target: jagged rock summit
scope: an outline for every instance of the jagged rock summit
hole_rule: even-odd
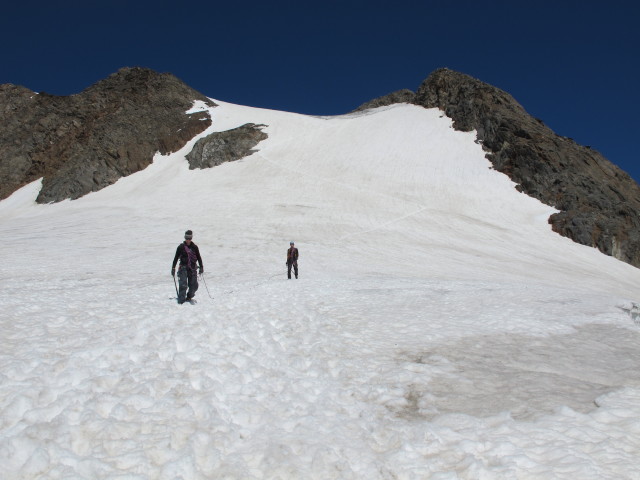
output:
[[[55,96],[44,93],[37,94],[26,88],[9,84],[0,85],[0,112],[3,127],[0,131],[0,200],[22,186],[43,176],[43,187],[36,201],[45,203],[77,198],[110,185],[123,176],[129,175],[148,166],[156,152],[167,153],[178,150],[189,140],[212,124],[207,112],[186,114],[196,99],[212,105],[209,99],[186,85],[173,75],[142,68],[124,68],[78,94],[69,96]]]
[[[355,111],[401,102],[414,104],[429,108],[438,108],[454,121],[454,128],[463,131],[475,130],[495,169],[509,176],[517,185],[519,190],[561,211],[550,217],[549,221],[555,231],[579,243],[597,248],[603,252],[640,268],[640,187],[630,176],[591,148],[579,145],[571,139],[557,135],[540,120],[533,117],[508,93],[472,77],[449,69],[438,69],[425,80],[414,94],[409,90],[403,90],[369,101]]]

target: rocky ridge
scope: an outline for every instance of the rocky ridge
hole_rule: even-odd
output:
[[[430,108],[438,108],[453,120],[454,129],[465,131],[475,131],[495,169],[507,175],[516,183],[518,190],[560,210],[549,218],[553,230],[579,243],[597,248],[603,252],[640,268],[640,187],[630,176],[593,149],[580,145],[568,138],[557,135],[540,120],[533,117],[508,93],[467,75],[447,69],[439,69],[432,73],[420,86],[413,96],[404,89],[400,101]],[[356,110],[398,103],[398,91],[367,103]]]
[[[189,140],[212,124],[207,112],[185,114],[197,99],[213,106],[211,101],[170,74],[161,74],[144,68],[124,68],[76,95],[58,96],[33,92],[26,88],[9,84],[0,85],[0,116],[3,127],[0,131],[0,199],[5,198],[20,187],[42,177],[44,185],[36,201],[45,203],[77,198],[110,185],[123,176],[129,175],[148,166],[157,151],[164,154],[178,150]]]
[[[415,101],[416,93],[408,89],[402,89],[369,101],[359,106],[354,112],[363,111],[368,109],[381,107],[399,103],[414,103]]]

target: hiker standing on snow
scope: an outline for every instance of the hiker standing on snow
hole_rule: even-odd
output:
[[[287,259],[286,263],[288,268],[288,279],[291,279],[291,270],[293,265],[296,280],[298,277],[298,266],[297,262],[299,254],[297,247],[296,249],[292,240],[290,243],[290,247],[287,251]]]
[[[193,298],[198,288],[198,281],[197,277],[198,271],[198,262],[199,264],[199,273],[203,274],[203,262],[197,245],[192,242],[193,231],[187,230],[184,236],[185,241],[178,246],[175,255],[172,266],[171,274],[175,277],[175,268],[179,258],[180,264],[178,271],[179,288],[178,299],[178,303],[182,304],[186,301],[190,302]]]

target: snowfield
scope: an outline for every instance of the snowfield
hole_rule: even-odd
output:
[[[34,204],[41,183],[30,184],[0,203],[0,266],[0,463],[3,479],[435,479],[640,479],[640,277],[639,270],[553,233],[546,220],[554,210],[519,192],[508,178],[492,169],[473,133],[456,132],[443,112],[403,104],[329,119],[232,105],[216,101],[211,128],[174,154],[156,157],[151,166],[85,198],[48,205]],[[268,137],[249,158],[205,170],[189,170],[185,157],[200,136],[249,123],[264,124]],[[197,305],[177,305],[170,270],[175,249],[186,229],[192,229],[205,263],[205,279],[213,300],[201,281]],[[300,280],[286,280],[285,252],[291,239],[300,250]]]

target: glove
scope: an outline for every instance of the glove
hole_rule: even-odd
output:
[[[174,276],[175,276],[175,268],[172,268],[171,271],[171,275]]]
[[[204,270],[202,266],[200,267],[199,268],[199,273],[202,274],[203,274]]]

